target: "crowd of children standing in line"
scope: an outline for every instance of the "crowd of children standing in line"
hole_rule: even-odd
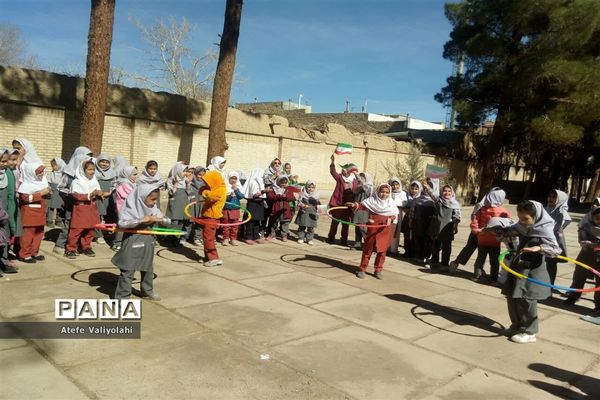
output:
[[[300,185],[289,164],[275,158],[266,169],[254,168],[246,179],[236,171],[224,172],[226,158],[214,157],[208,167],[192,167],[183,162],[175,163],[165,181],[159,173],[157,161],[148,161],[141,174],[122,157],[111,157],[101,154],[94,158],[87,147],[78,147],[68,162],[55,157],[51,162],[52,171],[46,175],[44,166],[31,143],[25,139],[15,139],[10,147],[0,148],[0,225],[1,266],[4,273],[14,273],[19,270],[9,256],[11,246],[18,260],[28,264],[44,261],[44,256],[39,253],[45,224],[61,227],[54,251],[72,259],[81,254],[93,257],[92,240],[105,244],[105,232],[94,228],[99,223],[116,223],[119,227],[131,229],[159,224],[186,231],[185,239],[204,248],[204,265],[208,267],[223,265],[216,248],[217,234],[221,231],[223,246],[237,246],[242,241],[249,245],[262,244],[277,237],[284,242],[290,238],[290,224],[296,216],[298,243],[314,244],[314,233],[321,209],[320,196],[313,180]],[[438,180],[413,181],[406,192],[397,176],[375,187],[370,175],[351,163],[343,165],[339,174],[332,155],[329,171],[337,184],[327,206],[340,208],[331,212],[333,218],[326,242],[334,243],[340,221],[356,223],[354,248],[363,249],[357,276],[364,280],[372,253],[376,253],[374,277],[381,279],[386,255],[399,255],[400,235],[404,236],[404,256],[443,271],[453,272],[477,250],[473,279],[485,279],[484,264],[489,256],[491,282],[498,282],[500,244],[503,240],[517,252],[510,265],[540,280],[555,283],[557,256],[567,254],[563,231],[570,221],[567,194],[559,190],[550,192],[546,208],[534,201],[524,201],[517,209],[518,223],[503,206],[507,194],[500,188],[492,188],[472,210],[468,242],[454,261],[450,262],[452,243],[461,219],[461,209],[451,185],[440,186]],[[112,247],[117,253],[111,261],[122,270],[115,296],[124,299],[131,294],[133,271],[142,271],[142,294],[158,300],[152,286],[152,262],[156,241],[154,236],[116,233]],[[509,276],[503,288],[517,341],[523,343],[534,341],[537,330],[536,301],[551,296],[548,288]],[[600,208],[594,208],[579,225],[579,237],[582,250],[577,260],[597,266],[595,247],[600,245]],[[588,271],[577,267],[574,274],[572,287],[582,288],[588,277]],[[169,198],[164,217],[160,210],[160,189],[166,190]],[[340,244],[347,247],[350,223],[342,223]],[[169,246],[181,246],[181,239],[172,235],[165,244]],[[580,294],[572,291],[565,302],[572,304],[579,299]],[[242,216],[250,218],[240,231],[238,224]],[[241,202],[244,198],[249,215],[241,213]],[[600,295],[596,292],[596,311],[600,311]],[[184,210],[192,202],[189,212],[195,219],[190,220]]]

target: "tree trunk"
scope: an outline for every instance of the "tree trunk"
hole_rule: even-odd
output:
[[[484,156],[481,162],[482,171],[481,175],[480,184],[479,198],[481,198],[494,186],[494,181],[497,177],[497,165],[498,153],[502,146],[503,137],[508,125],[508,107],[502,103],[499,107],[495,124],[486,147]]]
[[[223,156],[228,147],[226,140],[226,126],[228,109],[235,64],[243,0],[227,0],[223,32],[221,39],[219,57],[213,87],[207,158],[207,166],[213,156]]]
[[[115,0],[92,0],[92,4],[88,40],[88,49],[86,69],[85,89],[82,116],[80,144],[87,147],[95,154],[101,153],[108,83],[114,14]]]
[[[596,197],[600,196],[600,167],[596,167],[595,171],[595,175],[589,185],[587,194],[584,203],[592,203]]]

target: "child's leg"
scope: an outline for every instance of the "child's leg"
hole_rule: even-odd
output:
[[[212,224],[220,220],[208,218],[209,224],[204,225],[203,233],[203,237],[204,255],[208,261],[214,260],[219,258],[218,253],[216,247],[216,232],[217,228],[216,224]]]
[[[233,241],[237,241],[239,232],[239,225],[234,226],[230,227],[230,240]],[[239,219],[235,219],[231,220],[231,223],[235,223],[239,222]]]
[[[550,279],[550,284],[554,284],[557,273],[557,259],[555,258],[546,258],[546,263],[547,269]]]
[[[570,286],[572,288],[578,289],[582,289],[585,285],[587,279],[593,274],[586,269],[577,267],[574,271],[573,274],[572,282]],[[568,297],[566,301],[572,304],[580,298],[582,294],[580,292],[570,291]]]
[[[66,248],[68,240],[70,233],[70,229],[71,211],[69,210],[63,209],[61,214],[63,215],[62,222],[62,228],[60,233],[55,244],[56,247],[61,248]]]
[[[86,250],[91,249],[92,245],[92,241],[94,237],[95,233],[95,229],[84,229],[81,235],[80,241],[81,243],[81,248],[82,250]]]
[[[513,331],[518,333],[520,329],[520,322],[517,305],[517,299],[511,297],[507,297],[507,307],[509,316],[511,324],[508,330]]]
[[[523,299],[516,299],[518,316],[519,316],[521,333],[522,331],[530,335],[533,335],[539,332],[539,327],[537,313],[537,300]]]
[[[83,229],[77,228],[70,228],[66,245],[66,250],[70,252],[76,252],[80,236],[82,235]]]
[[[348,246],[349,226],[348,224],[342,224],[341,231],[341,235],[340,244],[343,246]],[[345,210],[341,210],[342,216],[341,220],[350,221],[352,220],[352,211],[349,209],[343,209]]]
[[[482,273],[483,271],[484,266],[486,257],[488,253],[485,247],[481,246],[478,246],[477,249],[478,251],[476,259],[474,265],[474,271],[475,275],[478,275],[478,273]]]
[[[298,229],[297,233],[299,240],[304,240],[306,236],[306,232],[307,227],[303,226],[299,226]]]
[[[223,242],[230,240],[231,228],[232,227],[227,226],[223,226]],[[227,218],[221,218],[221,223],[227,224],[230,223],[229,219]]]
[[[135,270],[124,270],[120,270],[121,273],[119,278],[117,284],[114,297],[116,299],[127,299],[131,296],[132,288],[132,281],[134,276]]]
[[[363,249],[360,266],[359,267],[360,271],[364,272],[366,271],[371,257],[372,251],[372,247],[367,248],[365,246]]]
[[[32,248],[31,246],[33,256],[37,256],[39,252],[44,235],[44,226],[39,226],[34,228],[34,235],[32,243]]]
[[[18,254],[18,258],[25,259],[34,256],[33,249],[33,245],[35,234],[35,227],[23,227],[23,235],[19,238],[20,242],[20,246]]]
[[[465,265],[469,260],[476,249],[477,251],[478,245],[477,237],[474,233],[470,233],[468,240],[466,244],[457,257],[456,256],[455,262],[461,265]]]
[[[306,241],[312,241],[314,238],[314,227],[309,227],[308,226],[306,235],[305,237]]]
[[[201,241],[202,239],[202,229],[203,231],[202,225],[195,223],[194,224],[194,241]]]
[[[384,264],[386,257],[386,253],[385,251],[383,252],[379,252],[376,254],[375,265],[375,272],[380,272],[383,270]]]
[[[438,264],[439,262],[439,255],[441,248],[442,242],[437,238],[433,240],[432,247],[431,264]]]
[[[449,238],[442,241],[442,247],[441,264],[446,267],[449,265],[451,255],[452,247],[452,239]]]
[[[51,208],[47,208],[46,213],[46,225],[50,226],[53,225],[54,219],[53,217],[54,213],[54,209]]]
[[[288,238],[286,237],[290,234],[289,233],[290,220],[283,220],[283,218],[280,222],[280,229],[282,238]]]
[[[491,269],[490,270],[490,278],[493,282],[498,280],[499,270],[500,267],[498,258],[500,253],[500,247],[491,247],[488,251]]]
[[[153,270],[153,266],[151,265],[149,270],[147,271],[141,271],[141,289],[142,295],[151,295],[154,293],[153,284],[153,277],[154,273]]]

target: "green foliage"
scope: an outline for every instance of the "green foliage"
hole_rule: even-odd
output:
[[[496,125],[501,121],[503,131],[503,148],[518,154],[532,167],[534,162],[543,162],[549,165],[556,161],[583,165],[582,160],[593,156],[600,163],[598,140],[600,133],[600,0],[538,0],[534,1],[514,0],[464,0],[458,3],[448,3],[445,7],[446,16],[454,27],[444,49],[444,57],[455,62],[464,58],[465,70],[462,76],[448,77],[446,86],[435,96],[436,100],[448,106],[453,104],[458,113],[458,124],[465,128],[476,127],[487,119],[496,117]]]
[[[396,176],[400,178],[405,188],[413,181],[416,180],[422,181],[424,178],[424,171],[425,167],[424,162],[424,158],[422,155],[422,146],[416,142],[412,141],[408,155],[405,162],[401,161],[397,156],[393,163],[389,162],[383,167],[390,176]]]

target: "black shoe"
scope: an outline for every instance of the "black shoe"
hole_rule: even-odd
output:
[[[18,268],[9,266],[7,266],[0,272],[7,274],[11,274],[18,273]]]
[[[32,264],[37,262],[35,258],[31,257],[26,257],[28,258],[19,258],[19,261],[26,263]]]
[[[43,255],[37,255],[32,257],[34,258],[34,259],[38,261],[43,261],[45,260],[45,256]]]
[[[76,259],[77,257],[77,253],[72,251],[65,251],[64,256],[70,259]]]
[[[334,244],[335,242],[335,240],[333,239],[328,238],[324,241],[329,244]]]
[[[83,254],[90,257],[95,257],[96,255],[96,253],[90,248],[83,250]]]
[[[564,304],[569,305],[573,305],[579,300],[574,298],[568,297],[570,298],[567,298],[564,302]]]

